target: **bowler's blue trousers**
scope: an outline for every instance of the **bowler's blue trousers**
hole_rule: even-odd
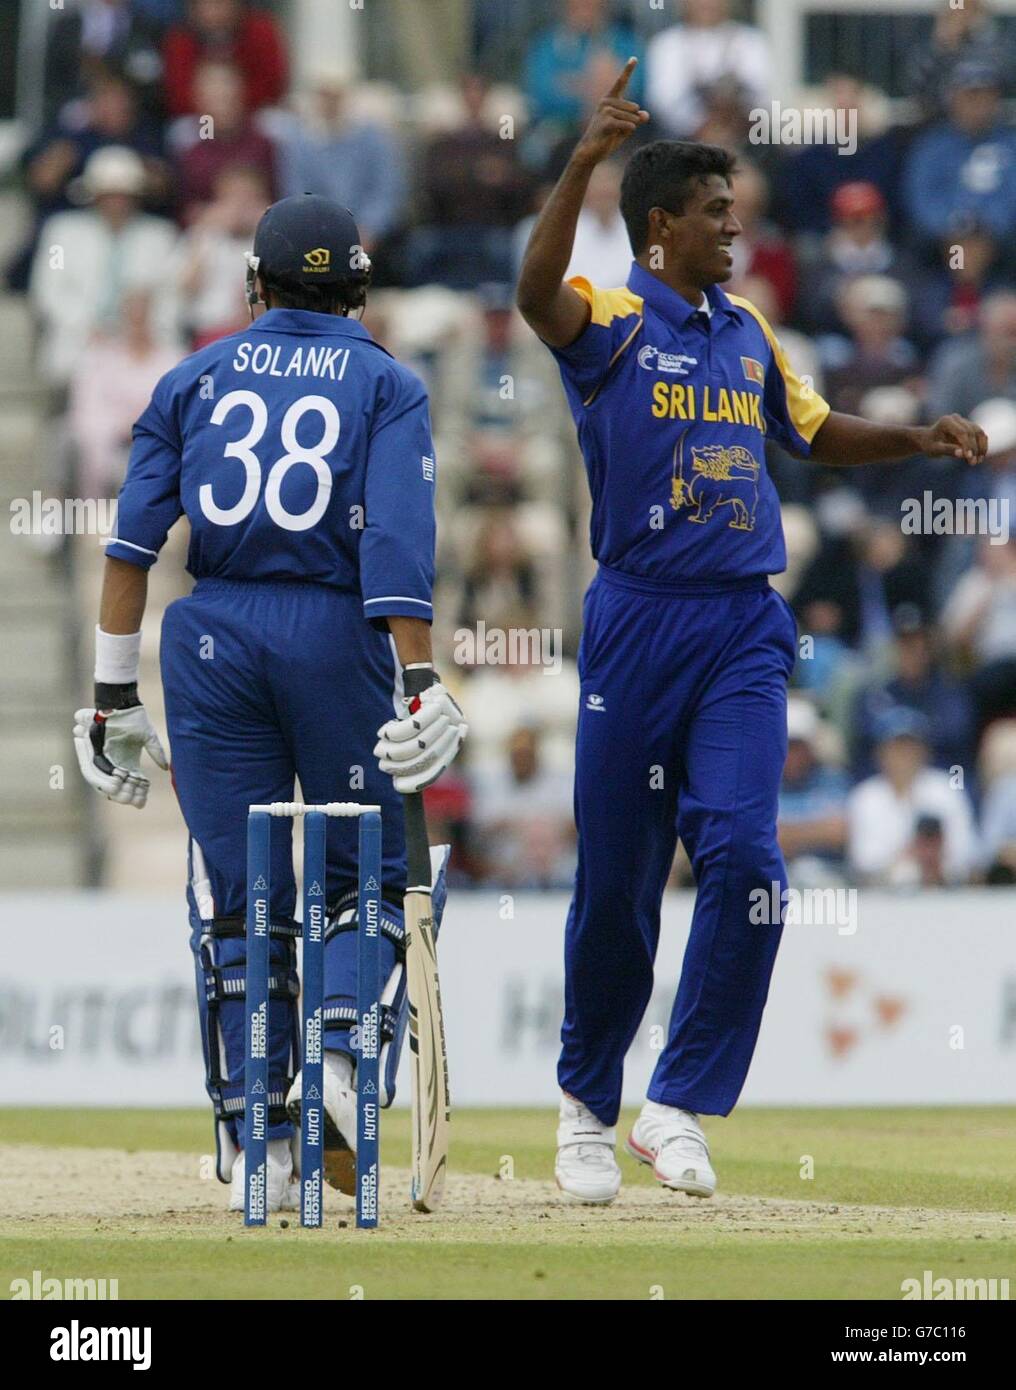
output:
[[[581,689],[576,758],[575,811],[579,840],[578,869],[565,937],[566,1004],[558,1077],[561,1088],[585,1103],[604,1124],[614,1125],[620,1108],[624,1060],[651,996],[662,899],[679,835],[689,856],[697,888],[695,908],[667,1040],[647,1090],[650,1100],[699,1113],[727,1115],[739,1096],[753,1055],[782,927],[750,922],[751,890],[787,884],[776,832],[778,790],[786,754],[786,686],[796,655],[797,629],[791,609],[763,577],[714,586],[662,586],[601,567],[586,595],[579,661]]]

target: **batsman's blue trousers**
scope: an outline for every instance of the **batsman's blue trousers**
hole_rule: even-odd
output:
[[[167,609],[162,627],[161,663],[175,787],[191,839],[188,895],[209,1090],[215,1104],[229,1115],[241,1108],[243,1089],[243,1000],[237,989],[244,976],[243,918],[246,892],[246,824],[249,805],[294,800],[297,777],[304,802],[355,801],[380,804],[383,813],[383,896],[400,905],[406,874],[401,800],[372,754],[379,726],[394,715],[395,659],[389,637],[365,622],[360,595],[309,582],[205,580]],[[276,818],[271,825],[271,924],[285,928],[294,922],[296,895],[290,818]],[[357,888],[357,819],[328,819],[326,897],[329,906]],[[356,932],[346,930],[327,942],[325,956],[325,1012],[356,1006]],[[286,1077],[296,1017],[295,994],[288,1007],[273,1002],[270,1012],[270,1090],[278,1090]],[[293,975],[286,941],[272,936],[272,971]],[[326,1046],[349,1052],[348,1028],[325,1022]],[[382,941],[381,979],[389,978],[396,950],[386,936]],[[239,935],[216,937],[213,922],[240,918]],[[209,995],[224,981],[226,994],[209,1014]],[[284,1123],[269,1128],[272,1138],[289,1131]]]
[[[715,586],[663,586],[601,567],[586,595],[579,663],[581,686],[574,801],[579,844],[576,883],[565,936],[565,1013],[558,1077],[561,1088],[585,1103],[604,1124],[614,1125],[620,1108],[624,1060],[651,996],[662,899],[679,836],[689,856],[698,890],[667,1042],[646,1092],[650,1100],[699,1113],[727,1115],[738,1099],[753,1055],[783,925],[750,922],[751,890],[787,884],[776,828],[778,791],[786,754],[786,685],[796,657],[797,626],[790,608],[763,577]]]

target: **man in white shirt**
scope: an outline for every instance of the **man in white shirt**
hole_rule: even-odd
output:
[[[572,774],[567,766],[549,766],[543,750],[541,729],[531,722],[516,726],[504,742],[504,756],[496,766],[474,772],[474,822],[480,834],[487,874],[500,883],[524,889],[571,888],[575,870],[575,833],[572,805]]]
[[[572,257],[566,275],[581,275],[595,285],[620,286],[625,284],[631,267],[631,245],[619,205],[622,168],[610,161],[604,161],[594,169],[577,223]]]
[[[851,793],[847,804],[849,860],[856,876],[867,883],[891,887],[918,887],[962,884],[967,881],[975,864],[976,846],[972,807],[963,786],[955,784],[951,773],[928,766],[929,731],[926,718],[917,711],[901,707],[886,713],[878,727],[877,758],[882,772],[860,783]]]
[[[684,0],[684,22],[661,31],[651,40],[647,52],[647,106],[672,138],[691,139],[706,118],[705,91],[724,79],[733,79],[742,89],[746,110],[769,102],[770,49],[767,37],[754,26],[733,22],[729,19],[729,0]]]
[[[175,340],[175,302],[166,288],[167,267],[177,239],[173,224],[140,211],[147,177],[141,157],[128,147],[108,146],[95,152],[89,159],[79,183],[91,207],[57,213],[44,222],[31,274],[30,297],[43,325],[39,365],[53,384],[66,385],[96,330],[115,330],[118,324],[126,291],[151,290],[154,340],[163,345]]]

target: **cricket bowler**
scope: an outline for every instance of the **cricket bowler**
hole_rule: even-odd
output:
[[[382,1104],[391,1102],[407,1012],[402,895],[406,886],[402,794],[422,790],[451,763],[468,728],[433,669],[430,634],[435,535],[435,463],[426,393],[419,379],[375,343],[356,317],[365,302],[371,270],[350,211],[322,197],[297,194],[270,207],[258,225],[247,269],[252,325],[189,356],[161,379],[137,424],[118,511],[116,536],[108,546],[96,646],[94,707],[77,711],[73,738],[85,781],[115,802],[142,808],[149,790],[141,752],[165,770],[169,763],[138,693],[139,654],[148,575],[174,523],[185,513],[191,528],[188,567],[196,586],[164,613],[161,662],[174,783],[189,834],[188,902],[208,1091],[215,1114],[218,1177],[232,1185],[230,1209],[244,1206],[245,841],[248,805],[293,800],[296,778],[307,803],[352,799],[381,804],[383,825],[382,980],[389,979],[391,1005],[382,1010]],[[355,1058],[348,1033],[356,1015],[357,844],[354,820],[328,820],[325,979],[325,1174],[335,1186],[350,1182],[355,1148]],[[268,1210],[297,1209],[293,1138],[300,1107],[298,996],[292,822],[282,818],[273,824],[271,867]],[[402,673],[412,668],[431,678],[412,713],[402,694]],[[444,900],[443,869],[434,885],[435,918]]]
[[[599,567],[584,600],[574,806],[579,840],[576,881],[565,933],[565,1010],[558,1078],[562,1090],[555,1176],[564,1193],[586,1203],[610,1204],[622,1183],[615,1147],[624,1060],[651,996],[662,897],[679,835],[691,862],[698,893],[668,1036],[625,1148],[667,1187],[707,1198],[717,1185],[699,1115],[728,1115],[739,1097],[753,1054],[782,928],[749,921],[751,891],[787,881],[777,839],[777,793],[786,752],[786,686],[795,661],[797,634],[793,613],[767,579],[786,565],[779,501],[766,469],[765,442],[773,437],[794,455],[836,466],[898,460],[920,454],[980,461],[988,445],[981,429],[953,414],[928,427],[886,427],[835,412],[795,374],[763,316],[746,300],[723,293],[739,226],[730,189],[734,159],[724,148],[663,140],[636,150],[625,168],[619,203],[635,256],[625,288],[600,288],[577,276],[565,282],[579,212],[592,170],[650,118],[623,94],[637,60],[631,58],[598,108],[533,229],[516,288],[519,309],[556,358],[576,427],[592,494],[591,543]]]

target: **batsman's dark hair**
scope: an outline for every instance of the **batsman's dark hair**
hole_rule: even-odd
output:
[[[643,146],[632,155],[625,168],[620,193],[620,209],[634,254],[639,255],[648,244],[648,224],[650,209],[660,207],[677,214],[683,213],[690,182],[700,182],[717,174],[729,183],[736,164],[735,156],[723,147],[693,142],[659,140]]]
[[[290,282],[260,275],[261,284],[266,297],[270,292],[275,307],[305,310],[330,314],[340,311],[345,314],[364,308],[370,283],[370,271],[353,280],[343,280],[322,284],[296,285]]]

